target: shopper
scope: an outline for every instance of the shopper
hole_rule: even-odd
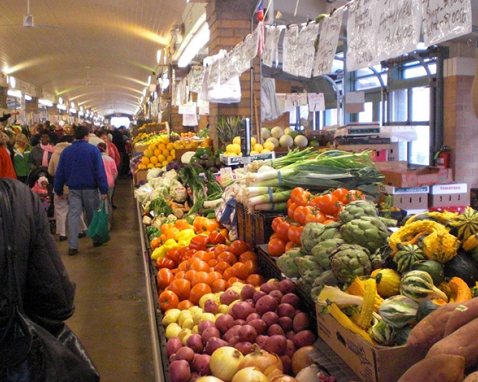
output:
[[[0,178],[11,178],[16,179],[16,174],[14,168],[7,145],[9,140],[9,136],[5,133],[0,131]]]
[[[24,183],[26,183],[29,172],[29,165],[31,150],[28,139],[26,135],[21,133],[17,135],[15,139],[16,141],[14,149],[14,159],[13,163],[17,177],[17,179]]]
[[[6,203],[11,205],[13,220],[12,241],[15,246],[15,267],[18,285],[18,292],[23,302],[22,307],[26,315],[33,321],[56,336],[64,327],[64,321],[71,317],[74,311],[74,298],[75,286],[70,280],[49,232],[49,223],[37,197],[33,195],[28,187],[17,180],[1,179],[0,193],[8,198]],[[11,308],[11,297],[8,283],[6,253],[3,249],[7,234],[0,223],[0,334],[7,326]],[[36,373],[41,366],[25,361],[16,366],[6,369],[0,369],[0,380],[9,382],[37,380],[43,382],[40,375],[30,375]],[[7,349],[9,355],[18,355],[18,352],[25,349],[24,342],[19,341]],[[7,354],[0,354],[0,359],[5,359]]]
[[[103,200],[107,200],[108,186],[105,170],[100,152],[97,147],[88,144],[89,132],[88,128],[84,126],[79,126],[75,132],[75,140],[71,146],[66,148],[61,155],[57,170],[55,175],[54,186],[55,194],[60,197],[64,197],[63,188],[66,183],[69,189],[68,239],[69,249],[68,255],[76,255],[78,252],[78,236],[80,228],[80,220],[81,212],[85,210],[87,226],[91,223],[94,212],[99,208],[99,199],[98,188]],[[96,246],[100,243],[92,243]]]
[[[112,203],[112,199],[115,186],[116,179],[118,175],[118,170],[115,162],[107,153],[107,147],[106,143],[99,143],[98,146],[99,149],[102,154],[102,158],[107,178],[108,186],[108,206],[111,207],[107,210],[109,211],[110,224],[111,226],[111,219],[112,215],[111,213]]]
[[[40,143],[34,147],[31,151],[30,160],[32,169],[37,169],[35,168],[43,167],[47,168],[52,155],[54,151],[54,146],[50,144],[50,137],[48,133],[44,131],[41,136]]]
[[[67,218],[69,209],[68,200],[68,187],[64,185],[63,192],[63,197],[60,197],[54,193],[53,199],[54,209],[54,214],[56,225],[56,234],[59,235],[59,241],[65,241],[67,238]],[[48,169],[48,172],[50,176],[54,177],[56,173],[61,154],[64,150],[66,148],[71,145],[73,138],[67,135],[65,135],[57,144],[51,158]],[[85,237],[87,228],[85,223],[83,213],[80,219],[80,229],[79,238]]]
[[[109,135],[107,130],[101,130],[98,135],[100,139],[104,141],[106,143],[107,149],[107,153],[114,161],[118,170],[120,168],[121,160],[121,156],[115,144],[110,140]]]
[[[112,133],[113,137],[113,142],[117,148],[120,154],[121,158],[121,163],[119,171],[120,175],[127,175],[129,172],[129,158],[126,147],[126,142],[128,138],[125,134],[125,128],[126,127],[122,126],[118,129],[114,129]]]
[[[41,137],[44,131],[44,127],[43,124],[36,124],[32,126],[31,131],[31,136],[30,143],[32,147],[33,147],[39,144],[41,139]]]

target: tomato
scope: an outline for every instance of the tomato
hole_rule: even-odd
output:
[[[304,227],[302,226],[291,226],[288,233],[288,240],[298,245],[300,245],[301,241],[301,235]]]
[[[174,292],[170,291],[164,291],[159,295],[158,300],[160,307],[162,310],[164,312],[170,309],[176,308],[178,305],[179,301],[178,297]]]
[[[214,293],[217,293],[226,290],[227,286],[228,288],[227,281],[221,278],[217,279],[212,282],[211,288]]]
[[[212,232],[208,235],[208,243],[216,245],[217,244],[224,244],[226,240],[226,239],[220,232],[216,231]]]
[[[179,300],[183,300],[188,298],[191,288],[191,283],[187,280],[184,278],[179,278],[181,279],[175,278],[177,279],[173,280],[169,286],[169,290],[175,293]]]
[[[224,270],[223,274],[223,278],[226,280],[228,280],[230,278],[235,276],[235,269],[231,266]]]
[[[256,261],[250,260],[248,260],[242,263],[246,266],[246,267],[248,270],[248,275],[254,273],[258,271],[258,266]]]
[[[165,258],[161,258],[157,259],[157,266],[160,268],[165,268],[172,269],[176,267],[176,262],[168,258],[164,257]]]
[[[177,307],[178,309],[183,310],[189,309],[190,307],[195,306],[188,300],[182,300],[184,301],[180,301]]]
[[[194,237],[193,237],[189,245],[189,248],[197,250],[206,250],[208,242],[208,236],[204,235],[198,235]]]
[[[166,268],[163,268],[158,271],[156,279],[157,279],[157,284],[159,289],[165,289],[174,279],[174,275],[170,270]]]
[[[227,262],[223,261],[219,261],[215,266],[215,271],[222,273],[230,266]]]
[[[340,203],[345,204],[349,203],[349,190],[348,190],[344,188],[338,188],[332,192],[332,194]]]
[[[248,260],[258,261],[257,260],[257,256],[254,252],[250,251],[247,251],[243,253],[239,256],[239,261],[244,262]]]
[[[321,195],[313,199],[312,204],[317,208],[323,213],[327,215],[336,215],[341,209],[341,205],[337,198],[331,194],[327,194]]]
[[[292,203],[288,206],[287,213],[288,213],[288,217],[291,219],[293,219],[295,208],[296,210],[297,205],[296,203]]]
[[[207,274],[207,279],[206,283],[211,286],[212,286],[213,282],[218,279],[222,279],[222,274],[218,272],[214,271],[212,271]]]
[[[211,252],[200,250],[194,254],[194,258],[197,259],[199,259],[207,262],[208,261],[213,258],[214,258],[214,256]]]
[[[293,248],[297,247],[298,245],[295,243],[291,241],[289,241],[286,243],[285,250],[286,252]]]
[[[323,222],[326,218],[324,214],[319,211],[315,212],[312,212],[306,216],[306,219],[305,224],[310,223],[323,223]]]
[[[238,256],[243,253],[249,250],[250,250],[250,248],[249,244],[244,241],[240,240],[236,240],[230,244],[230,252]]]
[[[231,252],[227,251],[224,252],[223,252],[218,255],[217,256],[217,260],[220,261],[224,261],[231,265],[238,261],[237,260],[236,256]]]
[[[294,212],[293,219],[295,221],[301,225],[305,225],[306,221],[306,217],[311,214],[309,207],[305,206],[298,206],[295,210]]]
[[[260,286],[264,281],[262,276],[258,274],[252,274],[247,277],[246,282],[254,286]]]
[[[290,197],[294,203],[298,206],[306,206],[308,203],[310,196],[310,192],[307,191],[300,187],[297,187],[292,190]]]
[[[168,251],[167,252],[165,256],[165,257],[172,260],[176,263],[178,263],[179,259],[179,250],[177,249],[172,249]]]
[[[242,282],[241,281],[239,278],[235,277],[232,277],[227,280],[228,287],[231,287],[234,283],[238,282]]]
[[[284,241],[287,241],[288,230],[289,230],[290,225],[288,222],[284,221],[283,222],[279,224],[276,231],[277,235],[278,238]]]
[[[350,190],[348,196],[348,203],[358,200],[365,200],[365,196],[362,191],[356,190]]]
[[[189,270],[185,272],[184,278],[191,282],[192,282],[193,279],[196,273],[196,271],[194,270]]]
[[[207,262],[202,260],[198,258],[192,258],[194,259],[190,260],[190,269],[197,271],[203,271],[208,272],[210,267],[209,266]]]
[[[246,279],[252,272],[253,271],[249,269],[249,266],[243,263],[239,262],[237,262],[237,263],[233,265],[235,276],[242,280],[246,280]]]
[[[198,305],[200,298],[204,295],[208,293],[212,293],[210,286],[205,283],[199,283],[195,285],[194,285],[190,292],[189,299],[194,305]]]
[[[284,221],[284,218],[282,217],[277,217],[273,219],[272,224],[272,230],[275,232],[277,232],[277,226]],[[290,199],[289,200],[290,202]]]
[[[229,251],[229,246],[228,246],[224,244],[220,244],[214,247],[214,253],[216,256],[225,251]]]
[[[271,239],[268,244],[268,249],[269,255],[274,256],[272,257],[277,257],[281,255],[285,252],[285,242],[279,239]]]
[[[199,271],[195,273],[191,282],[191,286],[193,286],[200,283],[208,283],[208,273],[204,271]]]

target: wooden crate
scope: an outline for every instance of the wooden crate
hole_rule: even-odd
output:
[[[276,213],[262,213],[258,212],[258,213],[253,214],[252,219],[254,244],[257,245],[268,243],[270,237],[273,233],[272,226],[272,220],[278,216],[283,216]]]

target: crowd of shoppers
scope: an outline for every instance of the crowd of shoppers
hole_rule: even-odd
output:
[[[110,214],[112,208],[116,208],[112,202],[117,175],[128,175],[129,171],[128,146],[131,142],[127,128],[109,129],[105,126],[99,128],[89,125],[70,126],[57,124],[52,125],[48,122],[34,125],[31,129],[12,128],[4,129],[0,124],[0,177],[15,178],[26,184],[41,197],[45,208],[51,207],[52,217],[56,223],[56,233],[61,241],[68,239],[69,255],[78,254],[79,239],[85,235],[87,225],[91,222],[94,212],[98,209],[101,199],[108,203]]]

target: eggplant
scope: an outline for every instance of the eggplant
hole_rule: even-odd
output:
[[[478,279],[478,267],[476,263],[465,253],[459,252],[454,258],[445,264],[444,269],[444,273],[447,278],[458,277],[462,279],[466,282],[468,286],[473,287]]]

